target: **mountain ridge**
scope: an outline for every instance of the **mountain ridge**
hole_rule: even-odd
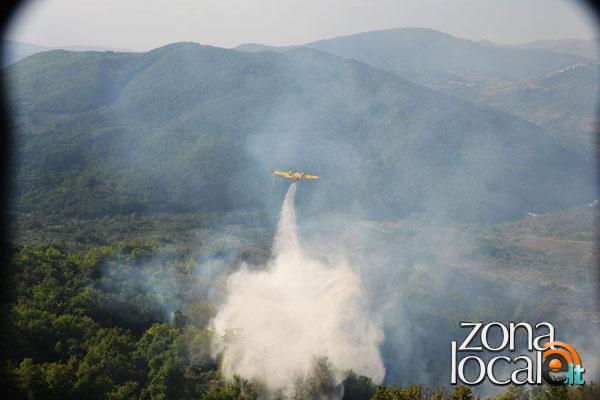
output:
[[[590,200],[594,195],[586,185],[591,173],[590,168],[555,143],[543,130],[525,121],[455,97],[443,95],[362,63],[336,57],[321,51],[303,48],[281,53],[253,53],[180,42],[143,53],[44,52],[28,58],[6,69],[12,83],[9,93],[19,131],[16,172],[18,186],[12,209],[21,212],[93,213],[97,215],[158,210],[224,210],[245,207],[265,207],[278,196],[264,186],[271,168],[306,168],[328,177],[327,181],[302,190],[308,212],[316,213],[333,210],[385,217],[427,212],[465,220],[504,220],[520,216],[527,210],[548,210]]]
[[[433,89],[507,112],[547,129],[560,143],[589,160],[593,160],[597,149],[594,143],[598,125],[597,118],[598,94],[594,87],[598,87],[598,74],[579,74],[579,81],[571,79],[569,83],[581,89],[578,96],[565,84],[545,89],[535,85],[554,73],[593,64],[598,61],[569,54],[565,49],[584,47],[598,51],[595,41],[540,41],[520,46],[505,46],[486,41],[475,42],[430,29],[418,28],[401,28],[354,34],[305,44],[341,57],[360,60],[374,67],[391,72],[398,76]],[[285,51],[285,49],[276,49],[254,45],[241,50]]]
[[[56,50],[81,51],[98,51],[102,52],[106,51],[121,52],[135,52],[128,49],[122,49],[103,46],[89,46],[85,45],[63,46],[54,47],[38,45],[30,43],[5,39],[2,42],[2,66],[5,67],[32,55],[42,52]]]
[[[586,58],[567,54],[561,54],[543,49],[517,49],[494,46],[483,46],[473,41],[431,29],[423,28],[395,28],[351,34],[307,43],[301,46],[315,48],[343,58],[350,58],[365,62],[374,67],[386,70],[418,83],[423,83],[439,74],[453,73],[464,79],[496,79],[500,77],[507,79],[526,79],[541,75],[549,71],[577,63],[590,61]],[[286,51],[289,47],[278,47],[253,44],[237,46],[240,50],[257,51]]]

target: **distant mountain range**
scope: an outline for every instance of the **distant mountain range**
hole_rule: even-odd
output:
[[[593,159],[598,149],[596,143],[599,124],[598,116],[599,106],[598,98],[600,83],[600,65],[597,61],[584,64],[577,64],[531,80],[512,82],[504,82],[500,84],[468,84],[453,82],[435,85],[435,89],[465,98],[477,103],[482,104],[517,115],[546,129],[564,146],[577,152],[589,160]]]
[[[487,81],[531,79],[574,64],[590,62],[590,59],[569,54],[564,54],[544,49],[518,49],[495,46],[483,46],[475,42],[430,29],[418,28],[400,28],[361,33],[308,43],[302,46],[321,50],[340,57],[358,60],[418,83],[428,83],[432,81],[453,77],[458,80],[480,80]],[[286,51],[291,47],[277,48],[255,44],[240,45],[237,49],[247,51]]]
[[[487,40],[482,40],[477,43],[484,45],[520,49],[543,49],[566,54],[570,54],[594,60],[600,59],[600,38],[593,38],[591,39],[570,39],[548,40],[538,40],[522,44],[513,45],[505,44],[497,44]]]
[[[14,211],[56,214],[98,216],[130,212],[205,210],[266,207],[274,194],[269,171],[274,168],[308,170],[324,177],[312,185],[301,185],[299,202],[307,212],[339,211],[380,218],[401,217],[416,212],[461,221],[500,221],[590,201],[595,197],[593,166],[558,144],[544,129],[515,116],[432,90],[366,64],[305,47],[279,52],[244,52],[180,42],[144,53],[44,51],[8,67],[9,97],[19,134],[16,147]],[[558,55],[558,62],[542,50],[523,58],[558,66],[567,60]],[[549,66],[523,66],[524,71],[546,71]],[[531,50],[501,50],[520,54]]]
[[[600,38],[593,38],[591,39],[567,39],[551,40],[545,39],[519,44],[500,44],[484,39],[477,41],[476,44],[486,47],[493,47],[515,49],[525,49],[544,50],[581,57],[591,60],[600,60]],[[288,50],[301,46],[271,46],[255,43],[245,43],[235,48],[244,51],[266,51],[279,52]],[[398,29],[384,30],[379,32],[390,33],[392,32],[409,34],[410,31],[428,32],[432,37],[436,35],[445,36],[453,36],[425,28],[396,28]],[[309,47],[318,46],[326,42],[326,40],[304,44]],[[356,37],[369,34],[373,32],[367,32],[347,36],[350,37]],[[453,37],[462,41],[469,40]],[[336,37],[334,40],[340,39]]]
[[[504,111],[511,113],[548,129],[560,143],[591,160],[596,150],[595,139],[598,125],[598,91],[600,74],[598,68],[597,40],[543,40],[516,46],[497,45],[489,41],[475,42],[432,30],[421,28],[401,28],[362,33],[309,43],[303,46],[321,50],[345,58],[358,60],[416,83]],[[248,44],[237,47],[244,51],[259,51],[282,52],[295,47],[276,47]]]
[[[15,63],[29,56],[40,52],[58,49],[70,50],[73,51],[114,51],[125,52],[130,50],[120,49],[116,49],[108,47],[98,46],[75,46],[53,47],[49,47],[16,41],[6,40],[2,40],[2,65],[5,66]]]

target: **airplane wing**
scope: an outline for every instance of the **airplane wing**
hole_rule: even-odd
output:
[[[305,175],[304,174],[303,179],[319,179],[320,177],[321,176],[311,175]]]
[[[293,177],[291,173],[273,170],[272,173],[272,174],[281,176],[292,179]]]

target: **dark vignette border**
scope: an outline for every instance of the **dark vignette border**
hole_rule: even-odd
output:
[[[4,348],[11,345],[6,340],[5,331],[1,328],[5,327],[7,284],[8,280],[7,259],[10,253],[9,220],[8,205],[8,193],[10,186],[10,165],[13,145],[10,118],[5,98],[3,94],[5,85],[3,74],[0,71],[0,330],[0,388],[5,399],[15,399],[20,397],[7,374],[5,366],[7,361],[4,357]],[[4,33],[19,6],[28,0],[1,0],[0,5],[0,32],[4,38]],[[564,0],[582,3],[589,10],[596,22],[596,26],[598,30],[597,35],[600,36],[600,2],[596,0]],[[600,188],[600,124],[597,124],[595,137],[598,188]],[[0,64],[1,66],[2,48],[3,42],[0,40]],[[596,236],[600,237],[600,227],[596,226]],[[597,300],[600,305],[600,291],[597,295]],[[600,115],[600,105],[598,105],[597,115]],[[597,260],[598,265],[600,269],[600,260]],[[597,225],[600,220],[596,220]]]

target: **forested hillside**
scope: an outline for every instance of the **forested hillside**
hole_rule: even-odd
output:
[[[499,221],[541,211],[574,205],[594,199],[592,166],[558,145],[546,131],[521,119],[427,89],[361,63],[304,48],[282,53],[252,53],[181,43],[138,54],[52,51],[37,54],[7,68],[9,94],[18,133],[15,152],[13,211],[80,216],[101,216],[134,212],[218,210],[267,207],[272,201],[269,173],[272,168],[297,168],[320,174],[324,178],[305,193],[305,206],[315,212],[334,210],[378,218],[397,217],[419,212],[462,221]]]
[[[272,228],[268,215],[247,213],[235,214],[130,216],[87,220],[67,220],[61,225],[39,220],[20,221],[9,263],[10,291],[3,312],[7,323],[2,338],[3,370],[19,393],[29,399],[189,399],[264,399],[269,390],[259,382],[238,378],[228,383],[221,374],[219,357],[211,346],[214,333],[210,327],[227,275],[244,264],[257,269],[269,258]],[[458,400],[475,398],[470,388],[447,388],[447,352],[430,353],[429,349],[446,347],[448,338],[460,333],[456,321],[468,315],[476,318],[509,315],[520,318],[549,318],[556,323],[566,318],[573,327],[599,323],[580,282],[593,282],[593,207],[585,207],[532,217],[482,230],[475,226],[450,227],[424,226],[419,220],[380,224],[363,222],[365,231],[376,230],[369,248],[354,249],[357,254],[378,254],[372,250],[388,249],[370,264],[366,290],[382,290],[379,300],[392,307],[385,321],[389,333],[384,344],[388,372],[387,385],[375,385],[369,378],[348,372],[342,382],[343,399]],[[319,399],[330,393],[340,393],[340,382],[332,376],[340,373],[324,359],[319,359],[305,381],[297,383],[296,399]],[[598,386],[590,382],[575,389],[542,387],[530,389],[510,388],[496,400],[591,399],[598,395]],[[507,287],[534,290],[540,302],[531,304],[514,295]],[[405,369],[405,358],[427,361],[427,373]],[[399,303],[390,302],[380,278],[391,283]],[[385,276],[380,272],[386,257],[409,265],[391,264]],[[560,315],[555,311],[575,301],[578,307]],[[587,335],[578,331],[578,338],[584,341]],[[399,305],[405,302],[411,306],[406,311]],[[406,346],[416,340],[423,346]]]
[[[555,137],[558,142],[588,159],[594,159],[597,151],[597,135],[599,124],[598,115],[599,99],[597,87],[600,82],[600,71],[598,61],[582,64],[576,64],[530,80],[508,81],[492,84],[479,83],[471,84],[449,81],[436,83],[431,87],[449,94],[460,96],[476,103],[489,106],[495,109],[505,111],[525,119],[542,127]]]
[[[367,32],[308,43],[303,46],[319,49],[344,58],[358,60],[419,84],[518,116],[544,128],[562,145],[591,161],[597,150],[595,145],[598,126],[598,87],[600,80],[598,69],[598,48],[596,40],[542,40],[515,46],[497,45],[488,41],[475,42],[429,29],[419,28],[400,28],[371,32]],[[277,47],[254,44],[245,44],[237,49],[253,52],[259,51],[278,52],[287,51],[294,47]]]

